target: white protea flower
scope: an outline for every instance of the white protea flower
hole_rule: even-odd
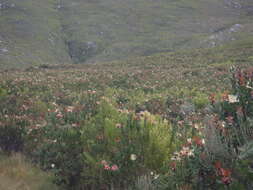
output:
[[[74,109],[74,106],[68,106],[66,109],[67,112],[71,112],[72,113]]]
[[[135,161],[137,158],[138,157],[134,154],[131,154],[130,156],[130,160]]]
[[[249,81],[246,86],[246,88],[251,89],[253,89],[253,87],[251,87]]]
[[[199,124],[194,124],[194,128],[198,130],[202,129],[201,128],[201,125]]]
[[[158,179],[159,177],[159,175],[157,173],[154,177],[154,179]]]
[[[174,156],[170,158],[172,159],[170,160],[175,161],[181,161],[181,160],[180,156]]]
[[[188,157],[193,156],[194,156],[194,150],[192,149],[190,150],[189,151],[187,154]]]
[[[230,103],[234,103],[239,102],[238,97],[237,95],[228,95],[229,104]]]

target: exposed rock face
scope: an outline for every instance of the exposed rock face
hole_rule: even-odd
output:
[[[235,24],[229,29],[229,33],[236,32],[237,32],[244,27],[240,24]]]
[[[16,6],[16,4],[14,3],[5,2],[1,2],[0,5],[0,10],[3,9],[15,8]]]
[[[253,6],[248,6],[244,8],[248,16],[252,16],[253,14]]]
[[[93,56],[98,51],[98,47],[96,43],[97,42],[88,41],[88,42],[70,41],[68,43],[67,41],[68,51],[69,49],[69,54],[72,59],[75,63],[83,62],[85,61],[89,58]]]
[[[226,5],[227,6],[238,9],[242,8],[242,6],[240,2],[241,1],[235,0],[224,0],[224,1]]]
[[[8,49],[7,48],[4,48],[0,49],[0,51],[3,53],[7,53],[8,51]]]
[[[208,39],[203,42],[209,44],[209,46],[213,47],[217,45],[219,45],[224,42],[231,41],[235,40],[234,33],[240,32],[243,28],[243,25],[241,24],[235,24],[230,27],[222,29],[208,37]]]

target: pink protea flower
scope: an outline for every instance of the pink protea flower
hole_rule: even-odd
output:
[[[60,111],[59,113],[57,113],[56,117],[59,119],[63,117],[63,115]]]
[[[66,108],[65,109],[66,112],[71,112],[71,114],[74,110],[74,107],[73,106],[69,106]]]
[[[116,171],[119,170],[119,169],[117,165],[112,165],[111,169],[112,171]]]
[[[112,168],[107,164],[105,164],[104,167],[105,170],[110,170]]]
[[[209,97],[209,102],[210,100],[211,104],[214,104],[215,102],[215,94],[211,94]]]

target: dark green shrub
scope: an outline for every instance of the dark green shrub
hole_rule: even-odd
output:
[[[2,120],[0,121],[5,122],[1,124],[0,122],[0,148],[4,151],[9,153],[15,151],[15,152],[20,151],[22,151],[24,144],[25,126],[25,125],[24,121],[16,122],[17,121],[8,120],[10,121]]]
[[[45,170],[52,170],[56,177],[56,183],[59,185],[69,187],[75,187],[80,184],[81,172],[84,166],[84,163],[81,157],[83,152],[83,147],[81,139],[81,135],[79,130],[71,128],[63,128],[55,129],[51,126],[44,128],[44,134],[46,138],[37,148],[37,149],[33,154],[34,158],[41,166]]]

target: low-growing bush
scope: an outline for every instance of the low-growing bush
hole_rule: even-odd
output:
[[[13,122],[10,121],[7,125],[6,123],[1,125],[0,126],[0,147],[4,152],[9,153],[13,151],[17,152],[18,151],[22,151],[24,143],[24,136],[25,132],[24,127],[21,123],[17,123]]]

